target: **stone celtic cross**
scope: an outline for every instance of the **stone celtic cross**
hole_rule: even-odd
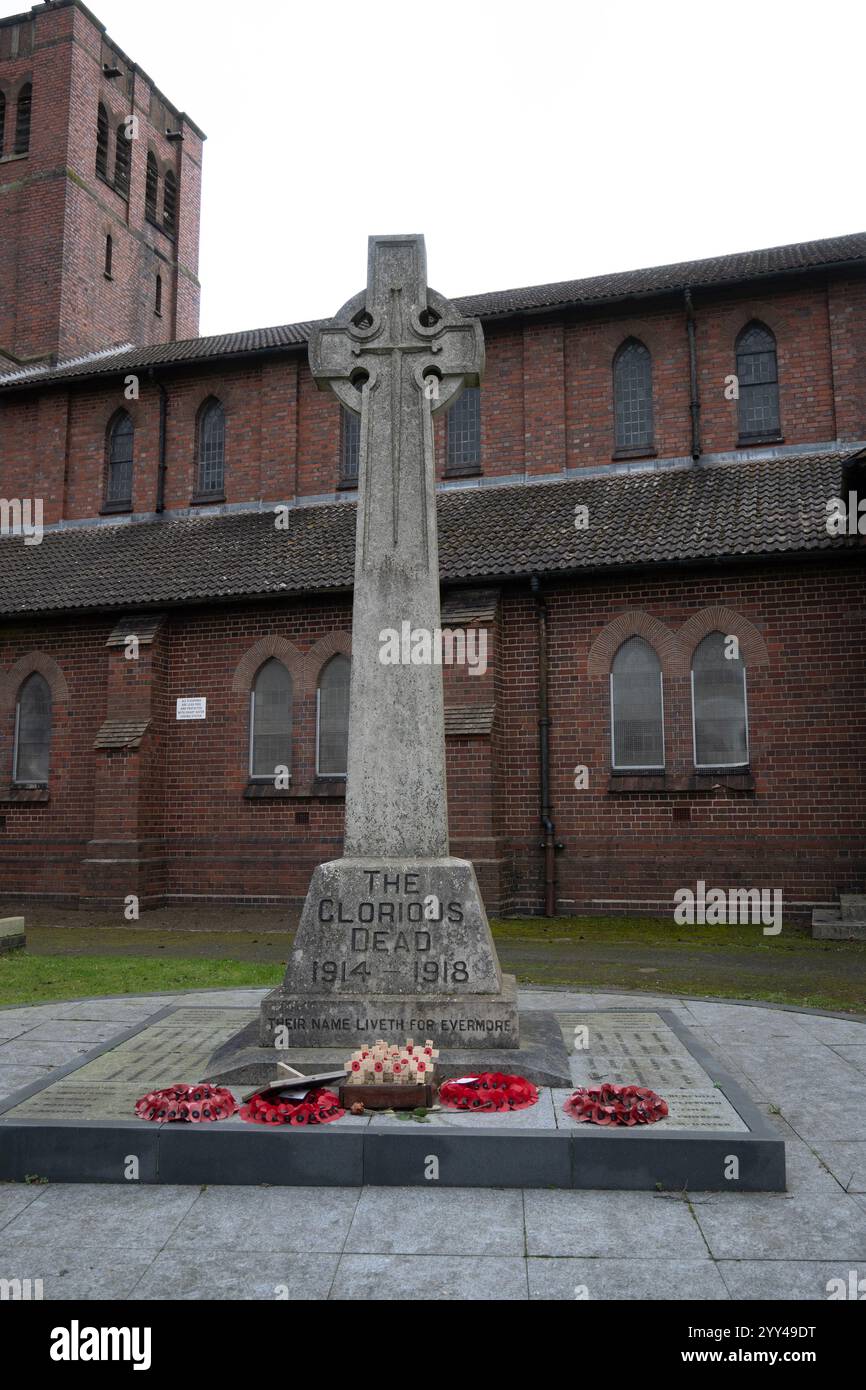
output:
[[[465,385],[478,385],[484,366],[484,346],[480,323],[464,319],[448,301],[427,286],[423,236],[375,236],[369,239],[367,288],[310,336],[310,368],[319,387],[332,390],[345,406],[361,415],[345,849],[346,857],[434,857],[448,854],[442,668],[417,665],[387,665],[380,660],[382,630],[401,632],[403,623],[434,633],[440,626],[439,582],[432,415],[453,401]]]

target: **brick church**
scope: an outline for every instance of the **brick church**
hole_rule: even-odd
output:
[[[452,853],[473,858],[490,912],[671,912],[675,890],[692,885],[782,888],[787,919],[866,888],[866,712],[861,461],[866,455],[866,233],[471,297],[455,303],[482,323],[488,352],[485,379],[436,422],[443,625],[487,634],[487,664],[444,669]],[[315,387],[307,365],[307,322],[199,338],[197,272],[203,133],[108,36],[80,0],[54,0],[0,23],[0,895],[70,908],[207,904],[299,904],[315,864],[341,854],[358,438],[357,418]],[[827,525],[836,498],[848,508],[839,525]]]

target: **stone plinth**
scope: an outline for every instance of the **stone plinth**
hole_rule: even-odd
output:
[[[472,863],[451,857],[408,861],[351,859],[333,860],[316,868],[282,983],[262,1004],[260,1044],[285,1048],[364,1043],[381,1037],[389,1041],[430,1038],[443,1048],[518,1048],[519,1030],[514,978],[502,975]]]

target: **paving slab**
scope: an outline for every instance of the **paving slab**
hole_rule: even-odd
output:
[[[409,1190],[365,1188],[358,1203],[345,1246],[346,1254],[524,1255],[523,1203],[520,1191],[496,1191],[454,1188],[430,1191],[413,1187]]]
[[[526,1251],[531,1256],[633,1257],[637,1238],[642,1247],[664,1251],[667,1257],[706,1258],[707,1248],[687,1203],[681,1196],[653,1195],[640,1193],[586,1191],[570,1192],[532,1190],[525,1192]]]
[[[2,1233],[4,1240],[51,1244],[62,1230],[64,1242],[83,1250],[128,1249],[156,1252],[164,1246],[174,1230],[199,1197],[198,1191],[187,1187],[83,1184],[47,1185],[38,1200],[29,1204],[4,1227]]]
[[[263,1188],[230,1186],[209,1188],[196,1196],[195,1206],[188,1208],[167,1239],[167,1249],[182,1252],[201,1249],[203,1239],[208,1248],[300,1254],[341,1252],[358,1202],[358,1189],[326,1187]]]
[[[334,1253],[291,1253],[221,1249],[168,1250],[158,1255],[135,1284],[132,1297],[149,1301],[161,1300],[214,1301],[260,1300],[275,1302],[278,1310],[281,1303],[328,1299],[340,1256]]]
[[[346,1254],[341,1259],[330,1296],[332,1300],[375,1301],[407,1299],[413,1290],[423,1290],[424,1301],[524,1301],[528,1298],[525,1261],[520,1257],[383,1254],[368,1255]]]
[[[530,1257],[527,1262],[530,1298],[536,1300],[578,1301],[617,1300],[636,1302],[667,1300],[728,1300],[730,1295],[715,1263],[706,1256],[702,1259],[637,1258],[633,1257],[584,1259],[571,1257],[543,1258]]]
[[[838,1300],[844,1293],[844,1301],[850,1300],[853,1274],[856,1282],[864,1280],[857,1299],[866,1295],[866,1261],[854,1266],[846,1261],[808,1260],[733,1260],[725,1259],[718,1262],[717,1268],[732,1299],[740,1301],[768,1300],[785,1302],[811,1300],[828,1301],[832,1292]]]
[[[855,1193],[866,1193],[866,1139],[859,1140],[823,1141],[816,1144],[816,1152],[845,1190]]]
[[[70,1300],[124,1299],[130,1296],[136,1285],[151,1263],[154,1254],[128,1253],[115,1247],[94,1248],[84,1251],[78,1246],[42,1242],[5,1240],[0,1231],[0,1278],[42,1279],[42,1297],[45,1301]]]

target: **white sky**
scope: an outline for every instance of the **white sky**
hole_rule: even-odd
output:
[[[423,231],[427,239],[429,283],[449,296],[569,278],[866,230],[862,70],[866,8],[857,0],[751,0],[560,3],[555,0],[465,0],[459,5],[393,0],[89,0],[111,36],[206,133],[201,260],[203,334],[327,316],[365,283],[367,234]],[[0,15],[24,11],[28,0],[0,0]]]

